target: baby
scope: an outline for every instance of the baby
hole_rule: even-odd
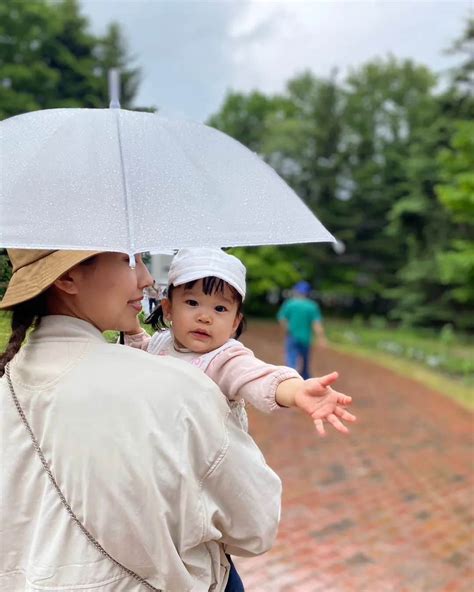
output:
[[[295,370],[287,367],[270,365],[256,358],[253,352],[236,340],[240,335],[245,324],[242,308],[246,293],[245,268],[239,259],[219,249],[209,248],[187,248],[179,251],[173,259],[169,270],[167,295],[149,319],[158,331],[151,337],[141,329],[137,319],[136,332],[125,334],[125,344],[142,349],[157,355],[169,355],[183,359],[201,369],[217,384],[228,399],[232,412],[243,429],[247,430],[247,418],[244,407],[246,401],[263,412],[271,412],[281,408],[296,406],[312,417],[319,435],[325,435],[324,420],[341,432],[349,432],[341,420],[352,422],[356,417],[346,410],[352,398],[333,390],[330,385],[338,378],[337,371],[319,378],[303,380]]]

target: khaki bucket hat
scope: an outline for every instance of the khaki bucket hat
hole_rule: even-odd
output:
[[[8,249],[7,251],[13,267],[13,272],[5,293],[0,303],[0,309],[10,309],[21,303],[38,296],[54,283],[60,276],[79,263],[99,253],[95,251],[40,250],[24,249]]]

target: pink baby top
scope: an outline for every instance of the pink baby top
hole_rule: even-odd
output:
[[[168,355],[182,359],[201,369],[217,384],[228,400],[233,414],[243,429],[247,430],[248,424],[244,406],[246,401],[267,414],[281,408],[275,400],[277,387],[282,381],[292,378],[301,378],[295,370],[287,367],[268,364],[256,358],[252,351],[235,339],[230,339],[223,346],[204,354],[196,353],[186,349],[176,348],[171,330],[158,331],[151,337],[143,330],[138,334],[125,336],[125,345],[145,350],[156,355]]]

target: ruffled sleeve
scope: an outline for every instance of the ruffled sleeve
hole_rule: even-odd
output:
[[[131,335],[124,335],[124,341],[125,345],[138,349],[145,350],[143,351],[148,351],[149,343],[150,345],[151,338],[143,328],[139,333]]]

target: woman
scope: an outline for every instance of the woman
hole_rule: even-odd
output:
[[[190,365],[172,358],[157,358],[139,350],[107,344],[101,333],[108,329],[128,331],[134,327],[144,288],[153,281],[139,256],[133,270],[127,255],[115,253],[9,250],[14,271],[0,308],[12,310],[12,337],[0,364],[0,374],[9,363],[0,384],[2,449],[2,559],[0,589],[5,592],[36,591],[138,592],[146,589],[178,592],[225,591],[230,568],[225,554],[254,555],[267,551],[275,538],[280,509],[280,483],[253,442],[231,419],[225,398],[208,378]],[[26,426],[27,421],[51,471],[49,478]],[[62,501],[50,478],[54,478],[64,497]],[[32,325],[34,329],[23,346],[24,335]]]

